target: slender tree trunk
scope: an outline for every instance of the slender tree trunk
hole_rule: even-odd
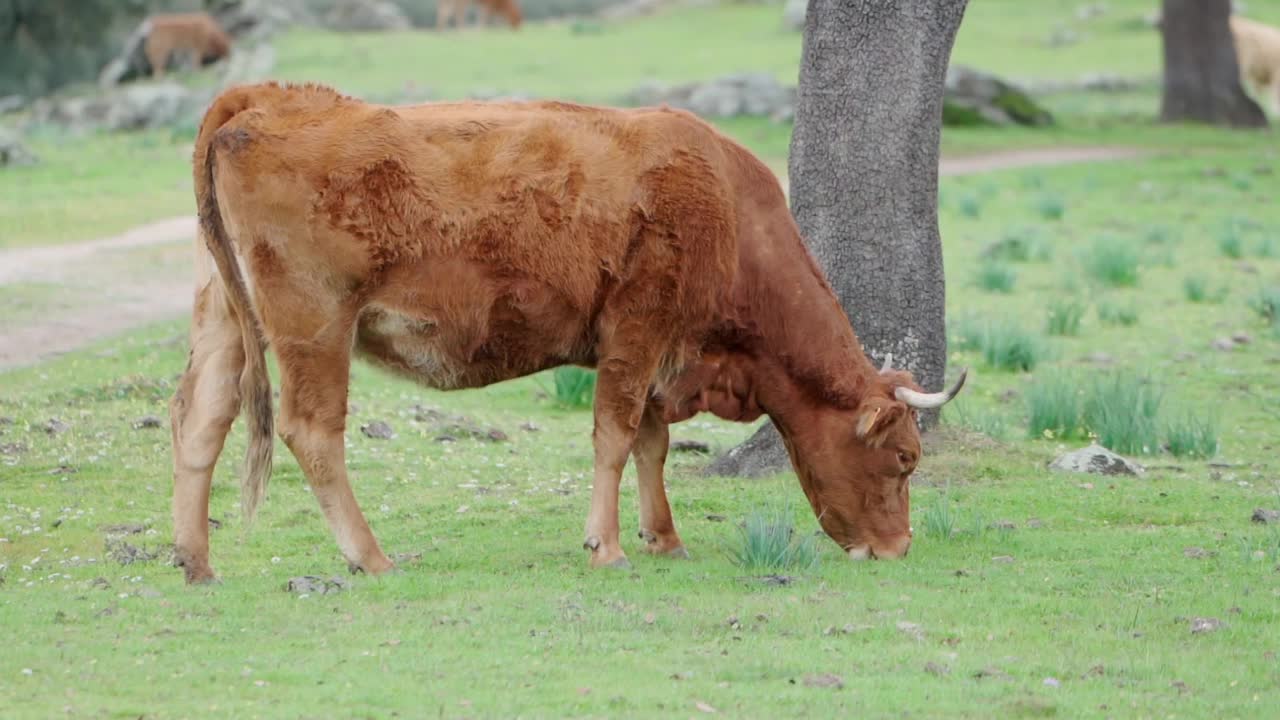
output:
[[[1228,22],[1231,12],[1231,0],[1163,0],[1161,24],[1164,66],[1161,120],[1165,122],[1200,122],[1233,127],[1265,127],[1268,122],[1262,109],[1243,91],[1234,43]]]
[[[937,180],[944,81],[953,43],[968,0],[810,0],[805,22],[796,116],[789,157],[790,203],[802,234],[829,278],[866,351],[876,365],[892,352],[894,367],[912,370],[918,383],[930,391],[942,388],[946,364],[945,291],[937,212]],[[710,474],[756,476],[787,468],[787,455],[773,423],[765,423],[750,439],[710,465]],[[936,411],[921,418],[927,427],[936,422]]]

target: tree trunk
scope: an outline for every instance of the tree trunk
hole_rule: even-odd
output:
[[[1164,0],[1161,22],[1164,66],[1161,120],[1165,122],[1199,122],[1236,127],[1254,128],[1267,126],[1267,119],[1260,107],[1243,91],[1234,43],[1228,22],[1231,11],[1231,0]]]
[[[801,232],[833,286],[867,354],[877,366],[891,352],[894,367],[909,369],[927,391],[942,389],[946,364],[945,295],[941,247],[937,219],[937,184],[940,132],[945,77],[952,46],[968,0],[810,0],[805,23],[795,123],[789,157],[790,203]],[[774,425],[766,421],[750,439],[710,465],[709,474],[755,476],[785,470],[789,459]],[[921,414],[926,428],[936,422],[936,411]]]

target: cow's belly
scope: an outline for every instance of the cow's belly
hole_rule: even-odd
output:
[[[415,318],[396,312],[378,308],[371,308],[362,315],[357,329],[356,352],[367,359],[390,370],[432,387],[446,390],[466,387],[467,364],[448,340],[448,333],[443,332],[436,318]]]
[[[384,308],[371,307],[362,314],[357,330],[356,353],[379,366],[427,386],[443,390],[474,388],[528,375],[566,363],[591,364],[591,351],[573,352],[573,346],[557,333],[549,333],[513,318],[505,322],[494,322],[492,318],[408,314]]]

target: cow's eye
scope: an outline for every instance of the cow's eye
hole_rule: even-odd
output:
[[[898,455],[898,459],[901,464],[905,466],[909,464],[910,458],[906,453],[900,452],[896,455]]]

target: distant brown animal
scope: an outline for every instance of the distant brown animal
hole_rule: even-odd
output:
[[[191,67],[200,67],[227,57],[231,47],[231,39],[213,17],[206,13],[188,13],[184,14],[160,14],[151,16],[145,21],[149,26],[145,31],[144,53],[150,66],[153,77],[163,77],[171,60],[180,64],[186,62]]]
[[[476,25],[492,25],[496,15],[504,16],[512,29],[518,29],[522,21],[522,14],[517,0],[474,0],[478,7]],[[467,7],[473,0],[440,0],[437,6],[437,30],[444,30],[452,20],[457,26],[461,27],[465,19]]]
[[[194,152],[194,180],[201,227],[189,361],[172,400],[175,548],[188,582],[210,581],[207,520],[212,472],[230,426],[244,406],[249,439],[241,507],[250,519],[263,496],[271,465],[273,408],[264,348],[273,347],[281,376],[279,434],[301,466],[350,568],[376,574],[393,568],[365,521],[349,483],[343,450],[352,352],[385,369],[437,389],[475,388],[569,364],[596,368],[593,485],[584,543],[593,566],[627,565],[619,530],[619,484],[628,455],[637,463],[640,538],[645,552],[684,557],[663,485],[669,426],[703,412],[746,423],[767,413],[780,430],[802,488],[822,528],[853,559],[902,557],[911,543],[909,481],[922,453],[915,409],[940,407],[958,392],[965,375],[947,392],[923,393],[907,372],[871,366],[829,284],[802,241],[777,178],[757,157],[693,114],[674,109],[609,109],[558,102],[465,102],[393,107],[353,100],[323,86],[263,84],[229,89],[216,98],[202,121]]]
[[[1229,21],[1235,45],[1238,63],[1242,79],[1250,85],[1258,95],[1266,99],[1273,113],[1280,114],[1280,29],[1238,16],[1233,14]]]

